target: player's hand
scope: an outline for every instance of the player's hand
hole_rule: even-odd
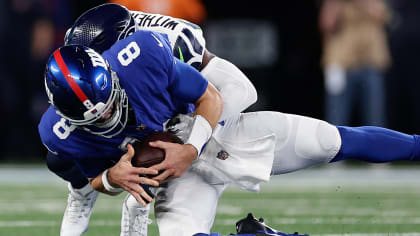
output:
[[[146,207],[146,202],[143,200],[145,199],[150,202],[153,200],[140,185],[141,184],[149,185],[154,186],[158,186],[159,182],[155,180],[144,177],[140,177],[139,175],[154,175],[158,174],[158,171],[148,168],[142,168],[132,167],[131,160],[134,155],[134,149],[131,144],[127,144],[128,151],[121,158],[118,163],[109,169],[108,176],[108,180],[111,185],[115,187],[120,187],[124,189],[135,197],[139,203]]]
[[[159,171],[163,170],[163,172],[157,176],[151,179],[156,180],[161,183],[168,180],[181,177],[187,170],[191,166],[192,162],[197,158],[198,153],[195,147],[189,144],[185,144],[185,145],[167,142],[159,141],[155,141],[148,144],[153,147],[160,148],[165,150],[165,160],[158,164],[149,168]]]

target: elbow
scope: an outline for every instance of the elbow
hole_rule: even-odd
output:
[[[254,85],[247,79],[248,80],[243,80],[242,83],[238,86],[239,91],[243,91],[242,96],[241,94],[242,99],[241,106],[243,106],[243,110],[244,110],[250,106],[257,102],[258,98],[258,94],[256,89]]]
[[[257,102],[258,98],[257,90],[254,85],[250,80],[250,79],[243,74],[242,75],[242,79],[235,81],[239,84],[236,84],[237,87],[236,90],[241,91],[243,91],[242,96],[244,106],[245,104],[245,108],[246,108]]]
[[[256,103],[258,99],[258,95],[257,91],[255,87],[251,82],[248,90],[249,104],[249,106],[254,104]]]

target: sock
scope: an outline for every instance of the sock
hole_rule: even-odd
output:
[[[80,188],[75,188],[72,186],[71,186],[73,190],[74,191],[78,193],[82,196],[86,196],[88,194],[93,191],[93,189],[90,184],[86,184],[84,187]]]
[[[359,160],[368,162],[379,163],[401,160],[420,160],[420,136],[416,135],[410,135],[384,128],[371,126],[357,127],[353,127],[337,126],[341,136],[342,141],[342,145],[339,152],[331,162],[334,162],[342,160],[351,159]]]

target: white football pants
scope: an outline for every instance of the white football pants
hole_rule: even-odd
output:
[[[269,163],[262,163],[269,167],[258,171],[266,170],[268,175],[277,175],[309,167],[315,165],[329,162],[338,152],[341,145],[341,139],[337,128],[323,121],[306,117],[275,112],[254,112],[240,114],[226,120],[224,125],[217,126],[213,134],[214,138],[224,145],[244,147],[248,151],[241,153],[245,156],[258,158],[260,149],[256,146],[262,138],[273,137],[274,147],[271,152],[273,157]],[[155,200],[155,214],[161,236],[191,236],[196,233],[209,233],[215,217],[218,200],[222,193],[232,181],[204,176],[192,168],[182,177],[171,181],[165,186],[159,188]],[[252,162],[248,167],[249,172],[254,172]],[[207,153],[219,153],[218,149]],[[208,145],[206,149],[214,147]],[[205,158],[218,158],[214,156]]]

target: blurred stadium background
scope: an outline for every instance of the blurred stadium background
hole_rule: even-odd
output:
[[[1,0],[0,5],[0,43],[2,47],[0,61],[0,108],[1,112],[0,171],[0,235],[57,235],[67,196],[65,184],[47,170],[43,162],[46,151],[38,138],[37,125],[42,114],[48,106],[43,80],[44,63],[52,51],[63,44],[64,32],[83,11],[108,1],[92,0]],[[256,1],[218,0],[188,1],[152,0],[149,10],[164,14],[170,4],[180,4],[180,9],[189,9],[194,12],[173,11],[202,26],[209,51],[233,62],[244,71],[255,85],[259,94],[259,101],[248,110],[272,110],[309,116],[325,120],[325,105],[324,76],[321,61],[324,48],[319,23],[322,0]],[[264,193],[257,194],[245,193],[233,188],[222,197],[214,230],[226,234],[234,232],[234,222],[251,210],[259,217],[264,217],[271,224],[286,231],[299,231],[319,235],[369,234],[390,235],[420,235],[420,219],[419,206],[420,188],[416,166],[410,163],[367,165],[356,162],[348,162],[305,170],[275,178],[274,182],[263,186]],[[384,26],[392,62],[385,72],[385,127],[408,133],[420,133],[420,92],[420,59],[420,1],[410,0],[385,0],[393,18]],[[87,235],[117,235],[119,229],[120,203],[123,197],[115,198],[101,196],[93,215],[91,229]],[[364,125],[360,118],[362,111],[355,111],[350,126]],[[156,226],[152,224],[152,232],[156,232]]]

